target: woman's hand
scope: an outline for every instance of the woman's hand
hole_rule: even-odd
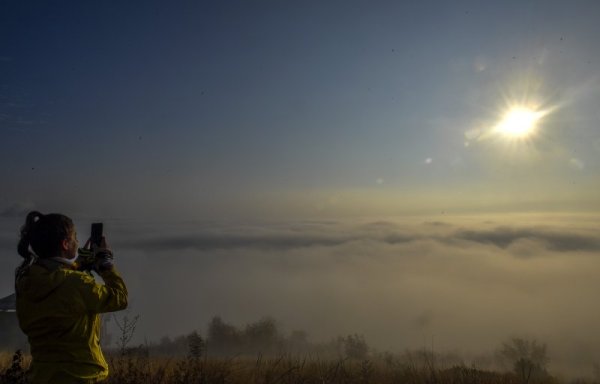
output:
[[[105,237],[103,236],[99,245],[92,245],[91,238],[87,240],[83,248],[79,248],[78,252],[80,261],[80,270],[93,270],[99,273],[107,271],[114,267],[113,254],[109,247]]]
[[[95,259],[93,268],[96,272],[101,273],[113,269],[114,265],[113,258],[114,260],[113,254],[107,243],[105,236],[103,235],[99,246],[94,249]]]

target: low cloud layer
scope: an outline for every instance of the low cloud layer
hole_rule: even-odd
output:
[[[34,205],[29,203],[15,203],[0,210],[0,218],[24,218],[28,213],[34,209]]]
[[[282,250],[315,247],[333,247],[359,241],[370,241],[389,244],[409,243],[416,241],[433,240],[441,243],[458,245],[461,240],[474,245],[493,245],[504,250],[521,241],[539,242],[545,249],[557,251],[600,251],[600,239],[591,231],[577,231],[572,228],[566,232],[564,228],[545,226],[512,226],[487,224],[485,229],[474,229],[457,228],[451,223],[439,222],[424,222],[407,229],[388,222],[375,222],[352,226],[340,222],[316,223],[308,223],[285,226],[278,225],[249,227],[216,228],[200,224],[195,228],[189,228],[189,233],[146,235],[139,235],[134,238],[120,240],[121,245],[151,252],[167,250],[171,251],[192,250],[203,251],[235,249]]]
[[[500,248],[505,249],[522,240],[542,243],[548,250],[563,251],[596,251],[600,250],[600,238],[591,234],[566,233],[561,231],[540,229],[503,227],[499,227],[492,230],[486,231],[469,230],[459,231],[453,234],[454,238],[462,239],[483,244],[492,244]]]
[[[589,367],[600,358],[600,332],[596,331],[600,309],[596,306],[600,270],[598,228],[599,218],[591,215],[554,215],[536,216],[523,214],[469,217],[417,218],[382,221],[339,221],[276,223],[161,223],[107,222],[106,229],[120,268],[128,283],[132,298],[130,312],[141,315],[139,337],[151,340],[204,328],[211,316],[218,315],[235,324],[242,325],[266,315],[275,317],[285,330],[304,329],[316,341],[347,333],[363,333],[371,345],[379,349],[396,350],[434,345],[436,349],[469,352],[490,351],[510,336],[535,337],[547,343],[556,363],[585,350],[576,360]],[[2,233],[2,293],[11,289],[12,270],[18,261],[13,248],[7,249],[11,236]],[[4,222],[2,229],[6,232],[10,226]]]

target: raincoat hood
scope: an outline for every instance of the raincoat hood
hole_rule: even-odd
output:
[[[44,300],[65,282],[69,270],[68,266],[57,261],[53,260],[38,259],[16,283],[16,289],[17,295],[33,302],[38,302]]]

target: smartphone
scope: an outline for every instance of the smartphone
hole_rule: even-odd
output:
[[[99,247],[101,244],[102,239],[103,235],[103,223],[92,223],[91,228],[91,245]]]

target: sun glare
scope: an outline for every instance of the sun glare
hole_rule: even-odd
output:
[[[525,138],[534,133],[538,122],[543,115],[543,113],[527,107],[514,107],[508,110],[504,115],[500,123],[496,126],[496,130],[500,133],[511,138]]]

